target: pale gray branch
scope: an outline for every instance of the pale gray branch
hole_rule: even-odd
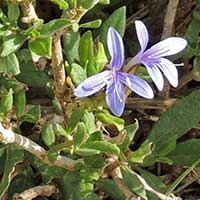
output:
[[[13,200],[31,200],[36,197],[41,195],[49,197],[50,196],[53,194],[58,192],[58,189],[53,185],[44,185],[42,186],[37,186],[29,189],[25,191],[20,194],[15,194],[13,198]]]
[[[179,197],[173,196],[175,195],[166,196],[166,195],[159,192],[155,190],[150,186],[148,185],[144,178],[143,178],[139,175],[137,173],[137,176],[140,181],[143,185],[145,189],[146,190],[154,194],[162,200],[181,200],[181,198]]]
[[[61,155],[57,156],[57,157],[54,162],[51,162],[48,158],[48,154],[46,150],[42,147],[28,138],[13,132],[11,129],[5,129],[0,122],[0,142],[6,144],[14,144],[21,147],[34,155],[38,158],[44,163],[45,163],[51,166],[58,166],[66,169],[71,171],[75,170],[75,165],[77,161],[74,160]]]

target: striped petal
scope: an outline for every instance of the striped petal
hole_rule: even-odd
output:
[[[108,31],[107,42],[108,49],[111,57],[110,65],[110,69],[114,69],[119,70],[122,66],[124,62],[124,46],[123,41],[121,37],[117,31],[114,28],[110,27]]]
[[[183,50],[187,45],[187,41],[185,39],[177,37],[170,37],[154,45],[143,54],[143,60],[146,61],[150,59],[154,59],[159,58],[176,54]]]
[[[133,91],[137,94],[143,97],[148,99],[152,99],[154,96],[153,90],[152,89],[148,83],[140,78],[134,75],[129,74],[120,72],[120,80],[125,84]]]
[[[158,64],[157,65],[166,77],[172,86],[177,87],[178,85],[178,72],[175,65],[170,61],[168,59],[162,58],[160,59],[160,63]]]
[[[154,64],[148,65],[145,64],[145,65],[150,76],[157,87],[159,91],[163,91],[162,90],[164,86],[164,81],[163,76],[161,72],[158,67]]]
[[[135,23],[136,31],[138,40],[139,40],[140,45],[141,49],[137,54],[138,55],[134,56],[126,65],[125,68],[127,70],[131,67],[137,64],[140,64],[142,62],[141,59],[145,50],[147,47],[149,40],[149,35],[147,29],[145,25],[142,21],[136,20]]]
[[[145,25],[142,21],[136,20],[135,22],[137,37],[139,41],[142,52],[144,52],[144,51],[146,48],[149,41],[149,35],[147,29]]]
[[[121,116],[124,110],[125,104],[125,98],[124,87],[122,83],[118,80],[117,80],[111,84],[107,85],[106,94],[106,99],[108,107],[109,107],[113,114],[115,114],[117,116]]]
[[[75,90],[74,92],[75,96],[80,97],[84,97],[89,96],[94,94],[100,90],[111,81],[112,76],[109,70],[107,70],[92,76],[83,81]]]

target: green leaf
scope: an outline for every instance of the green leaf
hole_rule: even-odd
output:
[[[69,7],[68,3],[64,0],[51,0],[52,2],[58,5],[60,9],[65,10]]]
[[[67,27],[71,25],[71,22],[67,19],[57,19],[53,20],[45,24],[44,24],[40,30],[40,34],[43,35],[49,36],[51,35],[60,29],[63,29],[61,28]]]
[[[131,144],[135,135],[135,134],[139,127],[138,120],[135,120],[137,121],[133,124],[131,124],[125,127],[126,134],[127,134],[125,139],[123,143],[120,145],[119,146],[122,152],[126,152]]]
[[[81,170],[79,174],[79,172],[67,172],[63,178],[63,183],[62,181],[61,187],[65,197],[65,200],[93,200],[92,196],[93,198],[94,196],[94,200],[98,200],[98,198],[94,193],[94,180],[98,179],[97,178],[97,175],[92,170],[88,171],[84,170],[85,171]],[[84,174],[85,172],[85,176]]]
[[[34,116],[30,114],[25,113],[20,119],[21,124],[23,122],[35,123],[38,121],[36,121]]]
[[[27,171],[30,169],[25,169],[24,171],[20,170],[20,174],[19,172],[16,176],[15,175],[11,182],[7,192],[8,194],[8,198],[6,199],[11,200],[12,200],[14,196],[14,194],[18,193],[19,194],[23,192],[28,189],[32,188],[36,185],[36,181],[33,178],[34,174],[30,172]]]
[[[14,78],[2,76],[0,76],[0,85],[4,87],[5,87],[8,91],[11,87],[15,93],[16,92],[24,88],[24,85]]]
[[[200,81],[200,56],[197,56],[194,58],[193,67],[194,80],[199,81]]]
[[[29,45],[28,43],[29,48],[31,51],[32,52],[37,55],[44,57],[46,57],[50,59],[51,58],[52,46],[52,37],[46,36],[48,37],[39,37],[33,40],[29,40]]]
[[[102,122],[109,125],[115,125],[119,131],[123,130],[124,128],[124,120],[115,116],[114,116],[107,112],[98,112],[96,115],[97,119],[98,119]]]
[[[110,0],[99,0],[99,3],[102,4],[106,5],[110,3]]]
[[[200,66],[199,68],[200,62],[200,45],[199,42],[196,48],[196,55],[193,62],[193,70],[194,78],[196,81],[200,81]],[[200,21],[199,22],[200,24]]]
[[[148,184],[156,190],[163,193],[166,191],[167,187],[161,180],[159,177],[153,174],[146,170],[140,169],[139,171],[141,175],[145,180]]]
[[[86,66],[87,62],[89,61],[92,56],[93,58],[93,43],[92,32],[90,31],[86,31],[88,32],[85,32],[82,36],[80,40],[79,52],[80,62],[82,66]]]
[[[88,134],[87,135],[87,130],[84,124],[85,123],[80,122],[78,125],[76,135],[75,133],[74,140],[74,145],[77,147],[81,146],[82,142],[83,144],[87,138]]]
[[[106,54],[104,50],[103,44],[99,42],[98,44],[98,48],[97,48],[98,50],[96,55],[90,58],[89,62],[87,64],[87,75],[90,76],[96,74],[101,71],[102,71],[105,66],[105,65],[107,62],[108,61],[107,58]]]
[[[18,60],[15,54],[11,54],[5,57],[0,57],[0,73],[2,73],[6,75],[16,75],[20,73],[20,69]]]
[[[75,63],[74,62],[71,66],[70,76],[75,85],[77,86],[87,78],[86,72],[85,69],[84,69],[79,65]]]
[[[57,135],[63,136],[67,137],[68,135],[66,131],[65,129],[64,131],[64,129],[60,124],[56,123],[55,126],[55,130]]]
[[[11,182],[7,192],[8,194],[8,198],[6,199],[11,200],[12,200],[14,196],[14,194],[18,193],[19,194],[23,192],[28,189],[32,188],[36,185],[36,181],[33,178],[34,175],[30,173],[26,172],[29,170],[24,171],[26,170],[20,170],[20,174],[19,172],[16,176],[15,175]]]
[[[72,9],[76,8],[77,6],[77,0],[68,0],[69,7]]]
[[[104,141],[96,141],[88,143],[87,144],[83,146],[86,148],[102,151],[100,152],[106,153],[117,154],[117,156],[120,152],[120,149],[118,148],[116,144],[114,144]]]
[[[96,141],[103,141],[104,139],[104,134],[100,131],[96,131],[94,132],[91,134],[90,134],[88,139],[87,142],[88,143]]]
[[[157,157],[163,157],[170,153],[172,151],[176,148],[177,135],[174,135],[169,138],[166,138],[165,143],[162,144],[164,145],[160,147],[159,156]]]
[[[76,60],[79,61],[79,51],[78,53],[80,38],[80,33],[78,32],[70,32],[66,34],[63,37],[64,52],[67,58],[68,63],[71,64],[75,62]]]
[[[45,145],[50,146],[55,143],[55,136],[52,124],[44,124],[42,128],[41,133],[42,139],[45,144]]]
[[[28,48],[22,48],[24,49],[19,49],[21,50],[17,51],[16,55],[18,59],[20,64],[25,63],[26,64],[30,62],[31,61],[32,61],[31,53]]]
[[[146,158],[150,155],[151,155],[154,147],[153,143],[148,141],[149,140],[146,140],[137,151],[135,151],[129,154],[129,160],[132,162],[143,164],[144,163]]]
[[[36,106],[35,106],[31,108],[28,112],[21,116],[20,121],[21,123],[25,121],[26,122],[34,123],[34,124],[38,122],[41,118],[41,110],[40,105]]]
[[[59,101],[55,96],[52,101],[52,104],[57,114],[62,115],[62,109],[61,105]]]
[[[148,185],[149,185],[157,191],[162,192],[160,193],[164,193],[166,191],[167,187],[161,180],[159,177],[153,174],[148,171],[140,169],[139,171],[142,177],[144,178]],[[159,200],[159,198],[153,194],[147,191],[147,195],[148,199],[155,200]]]
[[[49,166],[46,164],[45,164],[40,160],[31,154],[29,153],[24,154],[26,155],[25,160],[27,160],[30,164],[35,169],[40,173],[42,179],[41,183],[42,182],[45,184],[49,184],[52,180],[53,178],[57,179],[61,179],[65,175],[66,171],[65,169],[60,167],[54,166]]]
[[[153,142],[155,146],[154,151],[154,155],[157,157],[168,145],[172,142],[170,138],[176,135],[178,139],[182,136],[193,127],[200,121],[200,103],[199,105],[200,99],[200,90],[196,90],[191,93],[187,96],[178,101],[175,105],[166,112],[161,115],[160,120],[156,123],[154,125],[152,129],[148,138],[151,142]],[[167,143],[165,142],[168,141]]]
[[[22,63],[20,66],[21,72],[17,77],[17,78],[19,81],[24,83],[28,85],[29,86],[37,88],[44,88],[46,87],[48,82],[50,82],[50,78],[49,77],[44,71],[36,70],[36,68],[34,66],[32,61],[27,62],[29,63]]]
[[[28,114],[32,115],[34,117],[35,121],[35,123],[41,119],[41,109],[40,105],[36,105],[38,106],[35,106],[28,111]]]
[[[127,125],[125,128],[125,129],[127,132],[127,134],[129,138],[129,146],[133,140],[134,137],[136,133],[139,128],[139,124],[137,119],[134,120],[137,121],[133,124]]]
[[[74,109],[72,113],[68,122],[67,133],[67,135],[71,134],[81,120],[84,114],[84,110],[80,109],[81,108],[78,108]]]
[[[169,154],[168,155],[167,157],[173,161],[173,164],[178,165],[185,166],[189,166],[191,165],[199,159],[200,151],[200,139],[190,139],[190,140],[177,144],[176,149]]]
[[[135,172],[130,170],[130,169],[122,167],[121,169],[123,178],[123,180],[126,184],[131,190],[132,191],[141,197],[146,200],[148,200],[147,198],[145,189],[143,185],[140,181],[136,173]]]
[[[20,14],[20,11],[18,5],[10,1],[7,1],[8,11],[8,19],[11,21],[17,22],[18,18]]]
[[[123,36],[125,32],[126,22],[126,7],[124,6],[118,9],[114,12],[109,17],[102,25],[100,29],[100,40],[103,44],[105,48],[107,45],[107,35],[109,27],[113,27],[114,28],[118,31],[121,36]]]
[[[99,19],[95,20],[79,25],[81,26],[78,27],[83,28],[99,28],[101,25],[101,20]]]
[[[117,184],[112,180],[110,179],[99,179],[96,183],[96,184],[100,190],[101,191],[102,191],[106,194],[110,196],[113,200],[122,200],[126,199],[124,195],[121,191]]]
[[[16,52],[24,43],[24,42],[26,39],[26,37],[22,35],[18,34],[16,35],[12,35],[5,38],[4,37],[3,47],[3,51],[1,52],[1,56],[3,57],[7,56],[12,53]]]
[[[1,98],[0,105],[0,112],[4,115],[2,116],[6,116],[8,113],[8,112],[12,110],[13,102],[13,91],[11,88],[8,93]]]
[[[0,198],[2,197],[8,188],[10,184],[11,180],[13,177],[11,175],[14,171],[17,164],[23,161],[24,157],[24,150],[15,146],[11,145],[8,145],[6,148],[7,153],[6,158],[5,166],[4,167],[4,171],[2,179],[0,183]]]
[[[81,156],[90,156],[98,154],[100,154],[100,151],[98,150],[86,148],[77,148],[75,151],[75,153]]]
[[[154,160],[157,162],[166,164],[171,165],[173,164],[173,161],[166,157],[159,157]]]
[[[26,98],[25,90],[22,89],[22,90],[17,91],[14,95],[15,100],[14,100],[16,108],[16,112],[17,118],[20,118],[24,113],[25,112]]]
[[[98,2],[98,0],[89,0],[91,1],[85,0],[78,0],[79,3],[84,9],[89,10],[93,8]]]
[[[4,23],[5,23],[9,22],[7,17],[4,13],[0,7],[0,20]]]
[[[97,129],[96,127],[94,114],[92,112],[84,111],[84,115],[83,115],[81,120],[85,125],[88,133],[90,134],[96,131]]]
[[[104,165],[105,158],[104,158],[102,154],[98,154],[100,155],[96,155],[84,156],[84,163],[85,163],[87,167],[91,168],[95,168],[99,169],[103,167]]]
[[[80,172],[80,176],[82,180],[81,181],[82,183],[80,185],[80,192],[82,197],[86,197],[87,196],[91,193],[93,193],[94,187],[93,188],[94,183],[98,178],[99,180],[99,171],[95,169],[87,168],[83,169],[81,169]],[[88,187],[89,190],[85,189]]]
[[[54,162],[59,154],[60,154],[61,151],[67,151],[68,149],[66,144],[64,143],[58,143],[60,144],[53,145],[51,146],[48,152],[48,159],[52,162]]]
[[[200,23],[199,19],[200,13],[199,11],[193,11],[193,19],[189,26],[187,30],[186,37],[187,40],[189,45],[188,44],[189,48],[186,49],[185,54],[188,58],[190,58],[196,54],[196,49],[198,42],[198,38],[200,30]]]

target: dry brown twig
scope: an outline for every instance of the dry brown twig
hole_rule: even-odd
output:
[[[25,0],[21,2],[20,5],[24,14],[24,17],[22,17],[22,22],[27,23],[27,24],[32,23],[38,20],[38,17],[35,11],[35,9],[33,3],[32,4],[29,0]]]
[[[160,99],[153,99],[149,100],[147,99],[133,98],[129,97],[131,98],[127,98],[126,102],[126,106],[127,108],[146,109],[167,109],[174,105],[175,104],[177,100],[176,98]]]
[[[56,32],[53,36],[52,47],[52,59],[51,66],[53,71],[54,79],[55,91],[55,95],[59,101],[61,105],[65,124],[67,123],[71,109],[72,105],[70,102],[72,101],[71,98],[71,93],[66,94],[68,90],[67,85],[67,80],[64,66],[62,50],[61,41],[61,37],[66,33],[68,33],[72,31],[70,26],[66,25],[66,27],[62,28]],[[32,1],[26,0],[24,0],[20,5],[24,14],[24,17],[22,17],[22,21],[27,24],[32,23],[38,20],[38,17],[35,11],[35,9]],[[84,15],[86,11],[85,9],[81,7],[77,7],[69,12],[67,16],[62,16],[67,19],[76,21],[78,23],[83,15]]]
[[[57,190],[56,186],[52,185],[44,185],[42,186],[37,186],[29,189],[25,191],[20,194],[14,194],[13,199],[14,200],[32,200],[32,199],[42,195],[42,196],[46,196],[48,197],[58,192],[58,188]]]
[[[68,28],[62,29],[56,33],[53,37],[52,54],[52,61],[51,66],[53,70],[54,79],[55,83],[55,94],[61,105],[63,113],[64,121],[66,125],[69,118],[69,115],[72,108],[71,99],[71,93],[66,94],[67,92],[67,77],[66,77],[64,65],[63,60],[62,50],[61,41],[61,36],[71,31],[71,27],[66,27]],[[74,20],[78,23],[83,15],[85,14],[86,10],[81,7],[72,10],[65,18],[72,20]]]

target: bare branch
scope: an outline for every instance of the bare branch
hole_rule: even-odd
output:
[[[173,35],[174,27],[174,23],[176,15],[177,8],[179,3],[179,0],[169,0],[168,7],[167,5],[167,10],[165,15],[163,31],[162,36],[161,38],[164,39]]]
[[[20,194],[14,194],[13,200],[31,200],[36,197],[41,195],[49,197],[50,196],[53,194],[58,192],[58,189],[53,185],[45,185],[41,186],[37,186],[29,189],[25,191]]]
[[[52,61],[51,65],[53,70],[54,77],[55,91],[55,95],[59,101],[61,105],[63,113],[64,121],[65,125],[66,124],[69,118],[69,114],[72,108],[72,104],[70,104],[71,98],[71,92],[69,91],[67,92],[67,80],[64,67],[62,51],[61,40],[61,36],[66,33],[72,31],[70,27],[66,27],[66,28],[60,30],[53,36],[52,55]],[[72,20],[74,20],[78,23],[82,16],[85,14],[86,10],[81,7],[74,9],[73,8],[65,18]]]
[[[181,198],[179,197],[177,197],[173,195],[167,196],[155,190],[147,184],[145,180],[139,175],[137,173],[137,176],[140,181],[143,185],[145,189],[146,190],[154,194],[162,200],[181,200]]]
[[[35,11],[35,9],[31,1],[27,0],[23,0],[20,5],[21,5],[23,13],[24,13],[24,17],[22,17],[22,22],[27,23],[27,24],[32,23],[38,20],[38,17]]]
[[[36,143],[29,139],[21,135],[14,133],[12,130],[4,128],[0,122],[0,142],[6,144],[14,144],[21,147],[34,155],[42,161],[42,162],[51,166],[58,166],[64,168],[68,170],[73,171],[75,170],[75,165],[77,161],[71,159],[64,156],[58,155],[54,162],[51,162],[48,158],[48,154],[46,150],[42,147]]]

